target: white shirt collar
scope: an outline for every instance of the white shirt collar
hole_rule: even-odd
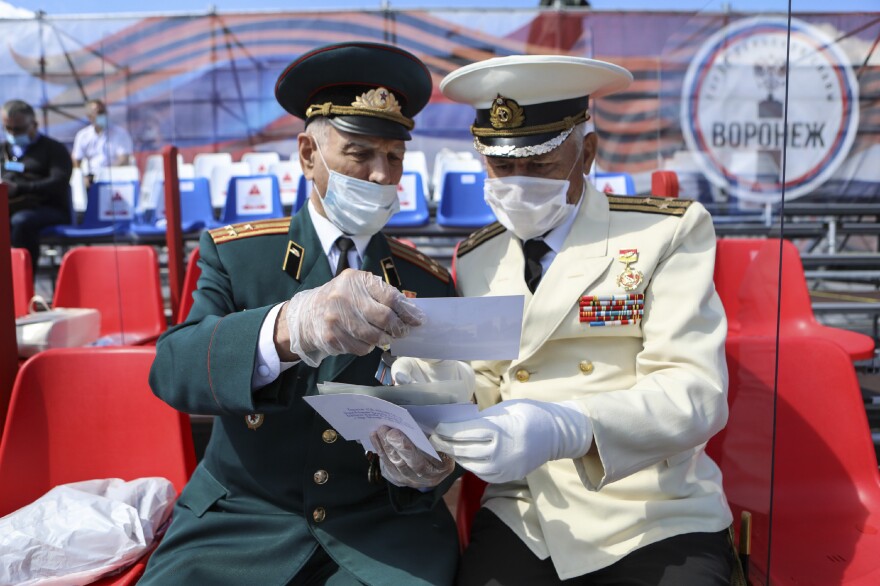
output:
[[[579,209],[583,202],[586,196],[586,184],[578,202],[570,211],[566,219],[558,226],[550,231],[544,239],[547,245],[557,254],[561,251],[575,219]]]
[[[325,255],[329,256],[337,239],[344,234],[324,216],[317,212],[310,199],[307,204],[310,216],[313,226],[320,241]],[[354,243],[360,259],[364,259],[367,246],[372,237],[368,235],[366,236],[349,236]]]

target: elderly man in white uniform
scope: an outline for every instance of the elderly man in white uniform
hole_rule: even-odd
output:
[[[712,283],[716,240],[710,216],[699,203],[683,200],[605,196],[584,179],[598,148],[588,111],[588,99],[624,89],[633,79],[627,70],[601,61],[563,56],[512,56],[471,64],[448,75],[439,86],[446,97],[477,108],[472,130],[476,150],[485,157],[488,174],[484,196],[500,221],[473,234],[459,246],[455,259],[458,287],[464,296],[525,295],[525,311],[519,357],[512,361],[474,362],[480,418],[437,426],[431,443],[489,484],[472,528],[471,540],[459,568],[459,585],[570,584],[704,586],[729,583],[739,569],[726,530],[733,520],[722,489],[720,468],[704,453],[705,443],[725,425],[727,380],[724,346],[727,322]],[[439,368],[459,373],[448,365],[425,364],[413,359],[398,359],[394,371],[412,379],[440,377]]]

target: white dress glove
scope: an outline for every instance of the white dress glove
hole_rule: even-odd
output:
[[[380,469],[383,477],[396,486],[424,489],[433,488],[446,478],[454,469],[455,463],[450,457],[442,453],[440,462],[420,450],[400,430],[386,426],[381,426],[376,432],[371,433],[371,440],[380,460]]]
[[[298,355],[308,366],[317,367],[325,357],[342,354],[367,355],[374,347],[390,343],[391,339],[407,335],[410,327],[421,325],[425,315],[400,292],[377,276],[367,272],[348,269],[322,286],[296,294],[290,301],[286,310],[286,319],[290,340],[290,351]]]
[[[429,439],[437,450],[450,455],[463,467],[489,483],[501,483],[521,479],[548,461],[567,458],[579,458],[586,454],[592,443],[592,426],[589,419],[574,400],[558,403],[529,400],[508,400],[483,410],[477,418],[460,422],[439,424]]]
[[[400,357],[395,359],[390,371],[395,384],[423,383],[439,381],[456,380],[463,381],[468,390],[469,397],[473,395],[475,388],[475,375],[471,366],[464,362],[452,360],[423,359],[410,357]]]

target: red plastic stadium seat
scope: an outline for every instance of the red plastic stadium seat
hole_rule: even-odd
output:
[[[677,198],[679,195],[679,184],[678,177],[675,171],[665,170],[658,170],[653,172],[651,177],[652,185],[652,194],[656,197],[662,197]]]
[[[148,343],[155,340],[166,328],[157,255],[151,246],[97,246],[75,248],[65,255],[60,266],[53,303],[53,307],[84,307],[98,309],[101,315],[100,336],[108,338],[112,345],[134,345]]]
[[[717,240],[714,276],[714,285],[724,307],[727,319],[729,334],[740,334],[741,326],[739,321],[740,309],[740,291],[743,276],[765,240],[761,239],[742,239],[726,238]]]
[[[481,505],[481,498],[485,490],[487,483],[475,475],[470,472],[465,472],[462,476],[459,496],[456,506],[456,521],[460,545],[463,551],[469,543],[470,530],[475,516]]]
[[[781,308],[779,326],[781,335],[813,335],[835,342],[849,354],[852,360],[870,360],[874,353],[874,340],[869,336],[839,328],[828,327],[818,323],[813,313],[810,296],[798,250],[790,241],[781,240],[781,280],[780,275],[780,239],[740,241],[721,240],[716,255],[716,284],[731,325],[730,331],[748,335],[776,335],[778,295],[781,289]],[[737,247],[739,256],[732,264],[725,264],[720,247]],[[717,285],[721,272],[722,288]],[[744,257],[752,258],[749,263]]]
[[[30,300],[33,296],[34,292],[33,275],[30,255],[27,249],[19,248],[11,248],[12,277],[13,294],[15,317],[20,317],[25,315],[29,312],[28,308]]]
[[[752,544],[752,576],[766,576],[769,550],[770,583],[777,585],[828,584],[857,586],[880,585],[880,475],[858,381],[850,358],[840,346],[825,338],[802,335],[784,335],[779,339],[778,374],[775,369],[775,338],[771,336],[738,336],[727,339],[727,358],[730,377],[730,417],[726,429],[712,440],[706,450],[722,465],[725,490],[735,516],[745,509],[753,513]],[[772,539],[768,516],[772,501]],[[776,406],[775,430],[772,413]]]
[[[148,384],[148,373],[155,355],[153,347],[77,348],[49,350],[38,354],[26,362],[19,372],[12,392],[8,418],[0,445],[0,517],[32,502],[56,485],[98,478],[121,478],[125,480],[155,476],[168,478],[180,492],[196,466],[189,417],[175,410],[153,395]],[[101,584],[132,584],[146,567],[143,560],[124,574],[103,580]]]

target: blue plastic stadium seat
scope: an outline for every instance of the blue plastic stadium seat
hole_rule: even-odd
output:
[[[220,225],[214,218],[211,202],[210,186],[208,178],[180,179],[180,202],[181,228],[184,233],[193,232],[216,227]],[[166,224],[164,190],[164,180],[157,180],[153,192],[157,194],[155,210],[135,219],[131,227],[132,233],[141,236],[157,235],[166,233]]]
[[[78,225],[54,226],[51,234],[67,238],[82,238],[121,235],[128,233],[134,216],[138,198],[139,186],[138,181],[116,181],[114,182],[97,182],[91,185],[87,192],[87,204],[82,223]]]
[[[403,173],[398,189],[398,193],[401,200],[401,210],[392,216],[386,226],[390,227],[416,227],[426,225],[429,221],[429,211],[425,195],[422,176],[416,171],[408,171]]]
[[[294,208],[294,214],[302,208],[308,200],[309,195],[311,191],[312,182],[306,179],[305,175],[300,175],[298,182],[298,186]]]
[[[475,228],[494,222],[496,218],[490,207],[485,203],[483,192],[483,186],[486,175],[485,171],[477,172],[446,172],[443,183],[441,199],[437,213],[437,223],[442,226],[456,227]]]
[[[612,193],[616,195],[635,195],[636,191],[633,179],[631,175],[627,173],[595,173],[594,184],[598,190],[607,193]]]
[[[280,187],[277,177],[273,175],[252,175],[233,177],[229,181],[226,203],[221,216],[222,224],[227,224],[283,217],[283,210],[280,195]]]

